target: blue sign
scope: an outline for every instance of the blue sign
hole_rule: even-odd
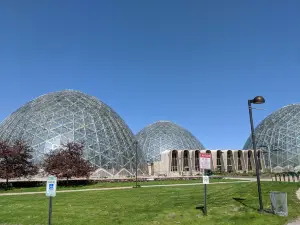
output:
[[[56,192],[57,178],[54,176],[49,176],[47,181],[46,192],[46,196],[52,197],[56,196]]]

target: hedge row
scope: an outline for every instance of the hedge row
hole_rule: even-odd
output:
[[[70,180],[58,180],[57,186],[83,186],[90,185],[98,183],[106,183],[127,182],[133,182],[136,180],[134,179],[110,179],[106,178],[108,179],[96,180],[81,180],[83,179],[78,180],[74,179]],[[11,188],[22,188],[37,187],[46,186],[46,181],[13,181],[8,183]],[[152,179],[156,181],[175,180],[198,180],[201,178],[199,177],[162,177],[158,178],[154,178]],[[149,182],[152,181],[147,179],[149,178],[140,178],[139,177],[138,182]],[[6,183],[4,182],[0,182],[0,189],[5,189],[6,187]],[[220,176],[213,176],[212,179],[222,179],[222,177]]]
[[[22,188],[37,187],[46,186],[46,181],[11,181],[13,182],[9,182],[9,187],[14,188]],[[58,181],[58,186],[68,186],[87,185],[92,184],[95,182],[92,180],[71,180],[67,182],[66,180],[61,180],[63,181]],[[0,189],[6,188],[6,184],[5,182],[1,182],[0,185]]]

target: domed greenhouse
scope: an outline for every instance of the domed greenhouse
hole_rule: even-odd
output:
[[[27,144],[31,145],[34,150],[33,156],[35,162],[40,162],[45,154],[56,149],[61,145],[70,141],[83,142],[85,147],[84,153],[84,157],[97,167],[116,172],[123,168],[134,172],[135,164],[135,148],[134,146],[135,138],[132,132],[119,115],[108,106],[96,98],[77,91],[68,90],[50,93],[41,96],[29,102],[13,113],[0,124],[0,138],[12,141],[16,139],[24,140]],[[139,163],[143,162],[143,155],[138,148],[139,154]]]
[[[158,121],[146,127],[139,132],[136,136],[139,143],[140,147],[145,155],[147,161],[152,162],[160,160],[160,155],[163,151],[168,150],[196,150],[194,149],[200,150],[205,148],[189,131],[183,128],[176,124],[169,121]]]
[[[269,166],[269,152],[270,154],[270,159],[272,167],[287,167],[292,166],[294,167],[300,165],[300,104],[292,104],[284,107],[276,111],[263,120],[257,127],[255,130],[256,138],[257,148],[263,149],[265,153],[265,157],[266,165]],[[244,149],[252,149],[252,140],[251,136],[250,136],[244,146]]]

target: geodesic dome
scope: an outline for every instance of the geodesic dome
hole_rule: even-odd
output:
[[[136,136],[138,142],[142,151],[145,155],[147,161],[151,162],[160,160],[160,155],[163,151],[168,150],[193,150],[198,149],[200,150],[205,148],[190,132],[174,123],[167,121],[158,121],[146,127],[139,132]]]
[[[296,166],[300,164],[300,104],[291,104],[293,105],[288,105],[276,111],[267,117],[259,124],[255,130],[257,148],[261,148],[265,151],[267,155],[270,149],[272,167],[279,166],[283,167],[286,166]],[[250,136],[244,146],[244,149],[252,149],[252,140],[251,136]],[[265,154],[266,165],[269,165],[269,157]]]
[[[77,91],[70,90],[66,90],[43,95],[29,102],[13,113],[0,124],[0,139],[6,139],[11,141],[17,139],[22,139],[34,149],[33,155],[35,162],[40,162],[45,154],[56,149],[61,145],[70,141],[83,142],[85,147],[84,152],[84,157],[97,167],[115,171],[116,172],[123,168],[125,168],[132,171],[135,166],[135,149],[134,145],[135,137],[124,121],[108,106],[96,98]],[[138,148],[140,163],[143,160],[141,151]]]

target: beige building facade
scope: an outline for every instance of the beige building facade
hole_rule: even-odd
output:
[[[203,174],[203,170],[200,168],[199,161],[200,153],[207,153],[211,154],[211,171],[243,173],[254,172],[255,168],[254,151],[252,150],[232,150],[228,149],[224,150],[216,149],[218,150],[168,150],[161,153],[161,160],[147,165],[148,167],[149,175],[156,176],[166,176],[170,177],[175,176],[192,176],[199,175]],[[259,165],[262,172],[265,170],[265,162],[264,157],[261,150],[258,150],[257,152],[260,165]]]

